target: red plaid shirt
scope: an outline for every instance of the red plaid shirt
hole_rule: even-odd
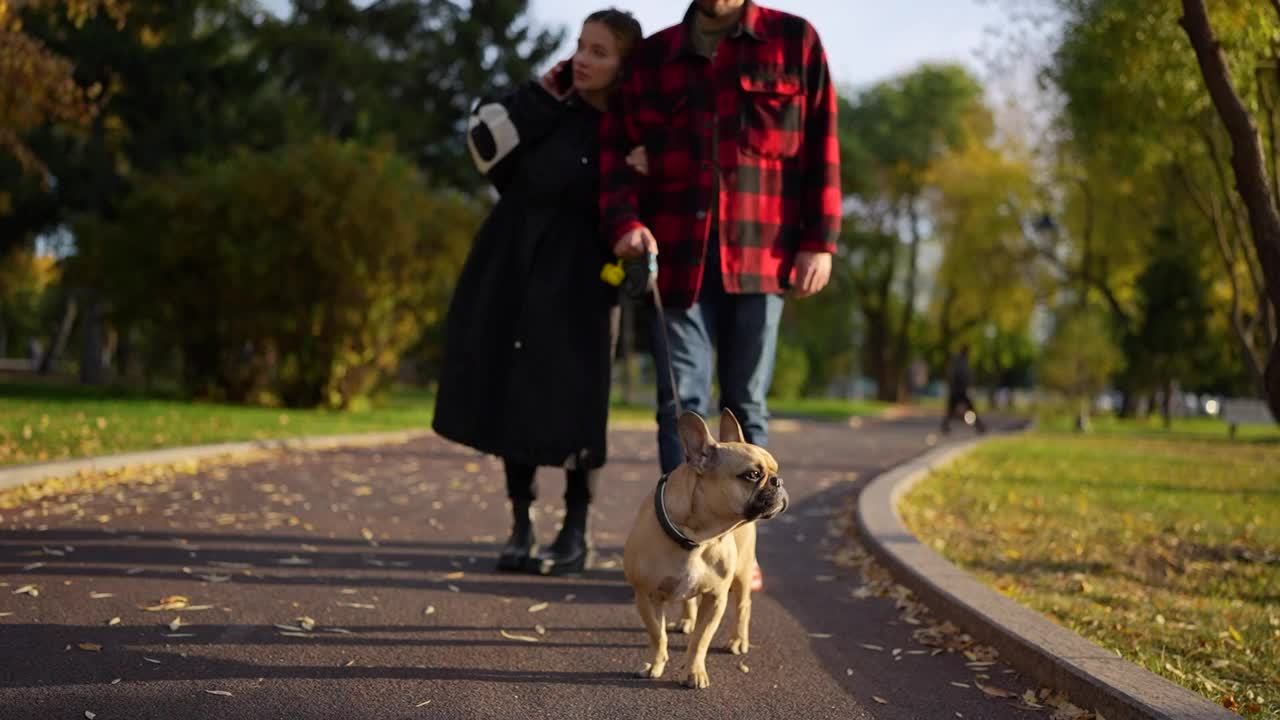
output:
[[[788,288],[796,251],[835,252],[841,217],[836,97],[819,37],[807,20],[746,1],[739,27],[721,42],[712,60],[698,53],[691,39],[696,9],[691,6],[682,23],[649,37],[632,56],[615,111],[606,114],[601,127],[602,223],[611,243],[636,226],[647,225],[659,244],[659,285],[666,305],[688,308],[697,300],[714,205],[718,203],[720,261],[725,290],[731,293],[778,293]],[[649,176],[635,174],[625,163],[626,154],[639,143],[647,149]],[[714,197],[712,123],[718,123],[719,195]]]

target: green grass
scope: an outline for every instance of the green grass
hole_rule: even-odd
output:
[[[853,400],[810,398],[803,398],[794,400],[774,399],[768,400],[771,415],[784,417],[789,416],[828,420],[846,420],[853,417],[872,417],[880,414],[889,408],[892,404],[871,400]]]
[[[0,466],[186,445],[251,440],[430,428],[435,398],[425,389],[398,388],[367,412],[339,412],[320,410],[290,410],[185,401],[170,393],[145,391],[120,387],[93,387],[61,382],[0,381]],[[879,414],[889,405],[872,401],[804,400],[770,402],[777,415],[837,420]],[[614,400],[609,421],[625,425],[653,423],[653,408]]]
[[[1140,420],[1120,419],[1108,416],[1090,419],[1093,434],[1130,437],[1194,439],[1214,442],[1229,440],[1228,425],[1223,420],[1209,417],[1175,418],[1170,428],[1166,429],[1161,419],[1155,416]],[[1266,425],[1242,425],[1238,427],[1236,440],[1248,442],[1280,442],[1280,425],[1270,424]],[[1059,415],[1050,419],[1040,421],[1040,427],[1045,430],[1066,432],[1072,429],[1074,418]]]
[[[429,428],[434,404],[431,395],[424,390],[400,389],[390,395],[374,411],[349,413],[320,410],[288,410],[209,403],[192,403],[161,394],[150,394],[125,389],[37,383],[0,384],[0,465],[42,461],[186,445],[232,441]]]
[[[991,442],[923,482],[905,498],[901,509],[912,532],[995,588],[1132,661],[1219,702],[1233,703],[1248,718],[1280,718],[1280,433],[1262,427],[1246,441],[1228,442],[1224,428],[1197,421],[1176,423],[1172,433],[1142,423],[1096,422],[1094,434],[1080,435],[1049,430]]]

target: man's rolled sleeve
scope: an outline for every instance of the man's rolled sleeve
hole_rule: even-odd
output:
[[[803,137],[805,227],[798,247],[799,251],[836,253],[842,214],[842,200],[840,184],[840,161],[837,124],[837,96],[831,80],[826,55],[816,31],[810,26],[806,33],[806,90],[807,116]]]

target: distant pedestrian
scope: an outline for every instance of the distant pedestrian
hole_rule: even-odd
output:
[[[956,417],[957,412],[963,408],[963,418],[966,424],[972,424],[979,433],[985,432],[986,428],[978,414],[969,394],[971,379],[971,372],[969,360],[969,346],[965,343],[951,359],[948,368],[948,393],[946,410],[941,427],[943,433],[949,433],[951,420]]]

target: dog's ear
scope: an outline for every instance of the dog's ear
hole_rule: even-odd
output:
[[[706,424],[698,414],[687,410],[680,417],[678,423],[678,431],[685,453],[685,462],[696,470],[703,471],[709,467],[716,443]]]
[[[728,408],[724,408],[721,413],[719,435],[719,441],[722,443],[745,443],[744,436],[740,425],[733,413]]]

